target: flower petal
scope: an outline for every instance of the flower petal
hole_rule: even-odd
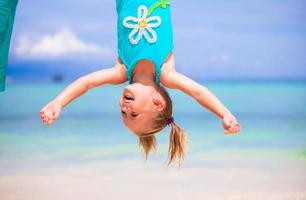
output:
[[[145,5],[142,5],[138,7],[138,11],[137,15],[139,19],[142,18],[146,18],[148,13],[148,9],[147,8]]]
[[[133,44],[138,44],[138,43],[142,37],[143,33],[143,30],[142,30],[137,27],[138,28],[134,28],[129,35],[130,42]],[[137,33],[139,34],[137,36],[134,40],[134,35]]]
[[[157,37],[156,33],[152,28],[148,27],[147,26],[145,30],[143,30],[143,34],[147,41],[147,42],[152,43],[156,42],[157,41]],[[152,37],[149,36],[151,35]]]
[[[137,18],[132,16],[127,16],[129,17],[125,17],[123,21],[123,25],[128,28],[136,28],[138,25],[138,20]]]
[[[158,16],[154,16],[147,18],[148,27],[154,28],[160,26],[161,22],[161,18]]]

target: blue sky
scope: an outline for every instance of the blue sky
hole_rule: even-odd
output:
[[[251,1],[235,0],[231,1],[219,0],[210,1],[190,0],[172,0],[171,4],[174,39],[174,51],[176,58],[177,70],[193,78],[206,80],[207,79],[306,79],[306,0],[263,0]],[[19,0],[11,44],[8,72],[8,76],[15,77],[42,77],[59,72],[70,77],[76,77],[94,71],[113,66],[116,58],[116,16],[115,1],[97,0],[86,1],[82,0],[73,0],[53,1],[49,0],[39,1],[29,0],[25,1]]]

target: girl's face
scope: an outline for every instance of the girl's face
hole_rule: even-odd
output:
[[[119,101],[119,105],[121,109],[121,113],[123,121],[126,127],[130,130],[136,134],[140,136],[140,134],[151,130],[154,117],[164,108],[165,102],[162,96],[153,86],[145,85],[138,83],[134,83],[124,88],[123,93]]]

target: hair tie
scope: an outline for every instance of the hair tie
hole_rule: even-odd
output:
[[[174,118],[172,117],[168,119],[166,123],[167,127],[168,126],[173,123],[174,123]]]

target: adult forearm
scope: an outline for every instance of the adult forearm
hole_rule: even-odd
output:
[[[73,82],[60,93],[55,99],[55,100],[60,102],[62,108],[64,107],[72,101],[82,95],[87,92],[88,88],[88,87],[84,79],[83,78],[79,78]]]

